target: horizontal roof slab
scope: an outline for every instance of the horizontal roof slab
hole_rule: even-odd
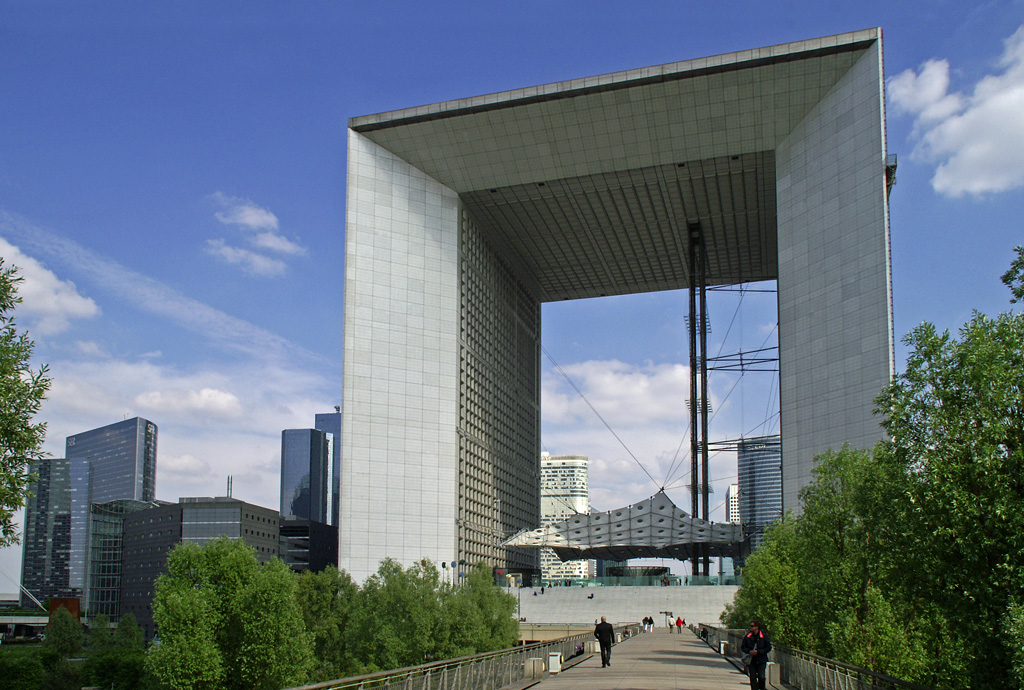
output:
[[[689,287],[686,224],[699,221],[708,249],[709,285],[775,278],[776,271],[775,148],[880,36],[878,28],[857,32],[354,118],[348,126],[459,193],[478,228],[542,301]]]

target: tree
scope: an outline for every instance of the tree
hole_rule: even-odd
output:
[[[1014,251],[1017,253],[1017,258],[1012,262],[1010,267],[1006,273],[1001,277],[1002,282],[1010,289],[1013,296],[1009,302],[1016,303],[1024,301],[1024,246],[1017,246]]]
[[[914,588],[940,608],[954,625],[948,633],[964,668],[943,667],[938,684],[962,682],[965,688],[1008,687],[1012,657],[1010,640],[998,645],[984,642],[1003,629],[1003,615],[1024,586],[1024,325],[1024,315],[1008,312],[992,318],[977,313],[961,330],[958,339],[926,323],[913,330],[905,340],[912,350],[906,369],[879,397],[878,404],[885,417],[883,424],[891,439],[888,451],[910,478],[908,499],[902,510],[917,547],[903,556],[918,563]]]
[[[332,565],[319,572],[304,571],[299,577],[296,595],[301,611],[305,629],[312,633],[314,642],[314,666],[311,677],[319,681],[340,678],[357,674],[361,667],[352,654],[350,635],[350,619],[359,603],[358,587],[349,575]]]
[[[380,564],[377,573],[368,577],[360,591],[360,603],[351,619],[353,655],[361,664],[366,672],[395,669],[420,664],[437,659],[437,649],[445,647],[446,641],[439,638],[441,612],[439,588],[440,580],[437,568],[427,559],[405,569],[393,559],[384,559]]]
[[[303,684],[312,664],[311,646],[312,636],[304,630],[296,596],[296,577],[278,558],[262,565],[257,562],[253,550],[242,542],[219,538],[204,545],[180,544],[168,556],[167,572],[158,578],[152,611],[162,643],[148,654],[147,665],[162,683],[174,689],[225,688],[229,690],[269,690]]]
[[[98,616],[92,623],[89,636],[87,657],[82,667],[82,678],[90,685],[115,690],[133,690],[149,685],[149,679],[145,667],[144,636],[135,619],[133,614],[129,613],[121,618],[112,636],[105,614]]]
[[[4,259],[0,256],[0,548],[18,542],[18,535],[13,514],[24,505],[27,487],[31,479],[28,469],[29,462],[42,456],[41,448],[45,433],[45,423],[32,423],[50,385],[45,364],[33,371],[30,365],[34,344],[24,332],[19,333],[11,312],[21,300],[17,295],[17,286],[24,279],[17,276],[17,268],[4,266]]]
[[[80,621],[76,618],[64,607],[58,607],[50,617],[45,636],[44,648],[53,652],[58,659],[65,660],[77,654],[82,650],[84,641],[84,633]]]

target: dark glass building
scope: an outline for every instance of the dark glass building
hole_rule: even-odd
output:
[[[122,583],[123,545],[124,525],[127,514],[155,508],[157,503],[137,501],[129,499],[120,499],[103,503],[92,503],[90,507],[90,521],[88,577],[81,609],[91,618],[103,613],[116,622],[121,616],[120,602]]]
[[[280,525],[279,556],[283,562],[296,572],[310,571],[318,572],[330,565],[337,566],[338,540],[338,527],[302,519],[282,519]]]
[[[777,435],[750,438],[739,441],[737,458],[738,462],[739,505],[740,517],[745,533],[750,536],[751,550],[763,543],[764,528],[782,517],[781,438]]]
[[[282,519],[303,519],[326,524],[332,508],[330,497],[333,475],[331,464],[331,445],[328,432],[313,429],[291,429],[282,431],[280,515]]]
[[[67,437],[65,454],[69,463],[71,503],[69,577],[69,588],[83,596],[88,585],[92,504],[102,504],[117,500],[152,502],[155,497],[155,482],[157,439],[157,426],[150,421],[139,417],[127,420]]]
[[[314,428],[329,434],[328,441],[330,448],[331,472],[332,475],[331,488],[329,496],[328,524],[337,527],[340,507],[341,441],[341,415],[340,408],[336,407],[334,413],[323,413],[315,415]]]
[[[264,563],[278,555],[279,517],[276,511],[247,503],[230,497],[192,497],[179,499],[178,504],[167,504],[126,515],[124,521],[124,555],[120,598],[122,615],[132,612],[148,639],[152,639],[156,632],[151,609],[155,581],[166,569],[167,556],[172,548],[179,543],[193,543],[200,546],[213,539],[224,536],[234,540],[240,540],[252,547],[259,562]]]
[[[28,469],[39,478],[30,484],[24,521],[21,584],[43,605],[49,598],[78,597],[82,593],[72,591],[69,584],[70,534],[71,507],[69,461],[61,458],[36,460]],[[22,591],[19,604],[24,608],[34,608],[36,604]]]

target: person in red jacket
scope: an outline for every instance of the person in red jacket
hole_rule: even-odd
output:
[[[766,665],[768,660],[767,656],[772,647],[767,635],[763,631],[759,620],[751,620],[749,631],[741,643],[741,651],[750,655],[750,660],[746,667],[750,682],[750,690],[765,690],[766,679],[765,675]]]
[[[681,617],[677,617],[675,625],[676,625],[677,632],[681,634],[681,631],[683,624]]]

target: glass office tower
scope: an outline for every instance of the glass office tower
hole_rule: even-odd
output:
[[[330,505],[328,513],[329,518],[328,523],[333,526],[338,526],[339,511],[341,460],[341,416],[340,407],[335,407],[336,412],[316,414],[314,428],[318,430],[326,432],[329,436],[332,479],[330,493],[328,497]]]
[[[67,437],[65,454],[69,464],[70,480],[70,530],[69,587],[87,599],[90,547],[91,507],[93,503],[102,504],[117,500],[152,502],[155,497],[155,478],[157,443],[157,426],[140,416],[127,420]]]
[[[745,533],[751,536],[751,549],[756,549],[763,541],[764,528],[779,519],[782,514],[781,440],[779,435],[742,439],[738,445],[738,457],[739,510]]]
[[[332,436],[326,432],[314,429],[291,429],[282,431],[280,517],[284,520],[296,518],[327,524],[332,505],[329,499],[330,489],[333,483],[333,474],[331,466]]]
[[[70,534],[71,508],[69,462],[64,458],[39,459],[30,465],[30,472],[38,477],[30,484],[24,522],[21,583],[40,603],[55,597],[76,597],[81,595],[71,591],[69,585]],[[35,604],[23,591],[20,598],[22,608],[35,608]]]

